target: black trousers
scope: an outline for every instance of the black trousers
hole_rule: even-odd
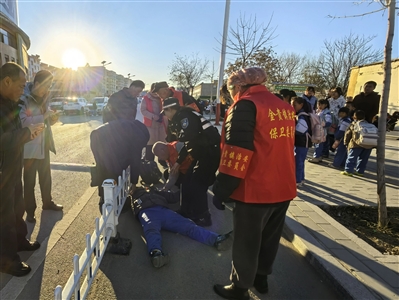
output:
[[[0,262],[3,267],[15,261],[20,261],[20,257],[17,253],[19,243],[26,242],[27,228],[26,224],[23,219],[23,215],[25,211],[22,187],[22,168],[17,172],[18,176],[15,178],[1,178],[1,177],[5,177],[5,174],[0,175]]]
[[[233,261],[231,279],[239,288],[248,288],[252,287],[256,274],[263,275],[268,275],[272,273],[272,267],[277,253],[282,232],[284,225],[286,212],[289,206],[290,201],[273,204],[250,204],[236,201],[233,212],[234,234],[234,239],[232,251]]]
[[[44,205],[49,204],[52,200],[51,191],[52,183],[50,165],[50,155],[49,150],[44,150],[46,151],[44,159],[24,159],[24,171],[23,175],[24,183],[24,195],[26,212],[29,214],[34,214],[37,206],[35,196],[36,173],[38,173],[41,193],[42,199]]]
[[[209,214],[207,190],[209,186],[213,184],[216,178],[215,174],[220,162],[220,148],[218,146],[210,149],[207,156],[202,157],[196,161],[194,161],[185,175],[182,182],[182,197],[181,212],[186,216],[193,219],[203,218],[207,214]]]

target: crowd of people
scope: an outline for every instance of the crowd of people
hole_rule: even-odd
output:
[[[308,149],[315,143],[315,153],[309,162],[320,163],[333,149],[336,153],[332,167],[344,167],[343,175],[363,175],[371,151],[356,144],[356,123],[368,122],[378,111],[379,96],[373,92],[376,85],[373,81],[365,84],[364,91],[350,102],[345,100],[339,87],[329,90],[329,98],[316,100],[314,87],[308,87],[302,98],[289,90],[282,90],[277,94],[271,93],[265,86],[267,79],[265,71],[257,67],[250,67],[233,73],[222,88],[220,97],[231,102],[221,132],[202,115],[197,101],[187,93],[176,90],[164,82],[153,83],[140,108],[144,118],[143,123],[136,119],[138,104],[137,97],[146,86],[140,79],[111,96],[103,113],[104,124],[91,132],[90,144],[96,164],[92,171],[92,186],[98,186],[100,210],[104,202],[102,183],[104,179],[117,178],[127,166],[131,166],[132,208],[142,226],[152,264],[156,269],[168,263],[168,256],[162,248],[161,229],[177,232],[222,251],[232,244],[232,264],[231,281],[228,285],[214,284],[214,291],[225,299],[250,299],[248,289],[253,286],[260,294],[268,291],[268,277],[272,270],[290,201],[297,196],[297,190],[305,181],[304,167]],[[62,205],[54,203],[51,196],[51,180],[49,152],[56,152],[50,126],[58,121],[58,115],[48,109],[46,100],[53,78],[50,72],[41,71],[36,74],[32,88],[28,94],[23,95],[26,79],[25,71],[15,63],[6,63],[0,69],[0,169],[0,271],[16,276],[24,276],[30,272],[30,267],[19,258],[18,251],[35,251],[41,244],[26,240],[26,224],[22,216],[27,212],[26,222],[35,222],[36,201],[33,190],[38,172],[43,209],[62,210]],[[226,202],[233,204],[233,232],[219,234],[203,228],[213,224],[208,204],[208,189],[211,185],[213,193],[212,203],[217,209],[224,210]],[[137,187],[143,159],[151,162],[156,159],[165,168],[163,188],[157,189],[144,189]],[[169,204],[181,202],[176,212],[170,209]]]

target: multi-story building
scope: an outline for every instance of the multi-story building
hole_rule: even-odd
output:
[[[111,70],[106,70],[106,92],[105,96],[109,96],[116,92],[116,72],[115,72]]]
[[[30,46],[30,40],[27,34],[18,26],[17,5],[17,1],[0,1],[0,66],[7,62],[15,62],[22,66],[28,74],[28,55],[27,51]]]
[[[209,98],[215,99],[216,97],[218,84],[218,80],[214,80],[213,83],[205,83],[203,82],[195,86],[193,90],[192,96],[196,99],[200,98],[205,99],[211,99]]]
[[[123,75],[117,74],[116,77],[116,91],[118,91],[124,88],[125,86],[125,79]]]
[[[28,58],[29,56],[28,68],[27,81],[32,82],[37,72],[41,70],[41,60],[39,55],[29,55]]]

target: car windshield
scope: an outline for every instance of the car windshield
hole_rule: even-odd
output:
[[[98,98],[94,99],[94,102],[99,103],[104,103],[104,98]]]

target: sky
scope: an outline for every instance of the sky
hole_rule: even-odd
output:
[[[111,62],[106,68],[127,77],[128,73],[145,82],[147,90],[153,81],[169,81],[169,68],[177,55],[190,57],[194,55],[210,61],[210,74],[214,62],[215,74],[219,74],[220,46],[224,21],[225,1],[212,0],[206,1],[172,1],[160,0],[156,1],[70,0],[59,1],[39,0],[18,0],[19,27],[27,33],[31,41],[31,46],[27,53],[40,55],[42,62],[59,67],[70,67],[73,62],[80,62],[83,66],[87,63],[92,66],[100,66],[102,61]],[[380,3],[345,1],[238,1],[232,0],[230,6],[229,27],[235,27],[240,16],[256,18],[258,24],[267,24],[272,18],[270,27],[275,27],[275,38],[270,42],[277,54],[294,52],[304,55],[317,55],[323,48],[323,41],[340,39],[351,33],[366,36],[376,36],[372,41],[373,48],[383,51],[387,33],[387,11],[354,18],[330,19],[327,15],[340,16],[358,15],[381,8]],[[393,45],[393,58],[398,58],[398,17],[396,17],[395,35]],[[235,60],[234,55],[227,55],[226,64]],[[65,56],[65,52],[69,53],[69,59]],[[211,82],[208,78],[203,82]]]

